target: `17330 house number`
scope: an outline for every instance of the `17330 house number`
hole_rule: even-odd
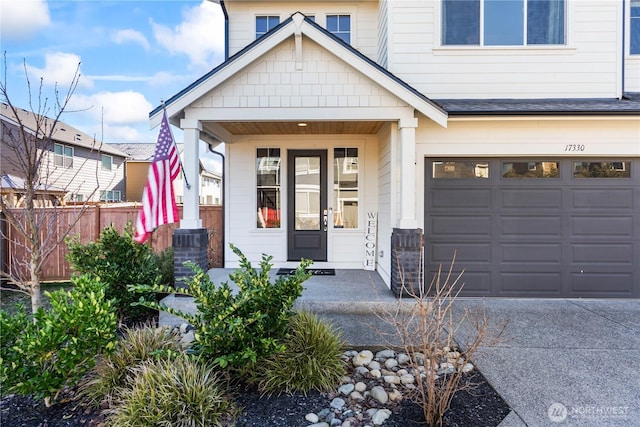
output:
[[[564,151],[567,152],[581,152],[585,151],[585,145],[583,144],[566,144],[565,147]]]

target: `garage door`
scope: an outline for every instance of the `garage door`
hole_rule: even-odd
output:
[[[425,159],[425,251],[427,284],[440,265],[449,265],[455,252],[455,271],[463,270],[464,294],[472,296],[583,297],[640,297],[640,159],[540,159]]]

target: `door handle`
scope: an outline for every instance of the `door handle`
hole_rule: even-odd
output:
[[[326,232],[327,231],[328,223],[328,219],[327,215],[324,215],[323,218],[324,231]]]

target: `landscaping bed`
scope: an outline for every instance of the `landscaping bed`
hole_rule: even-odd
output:
[[[303,427],[313,424],[304,419],[307,414],[316,413],[328,407],[334,395],[328,393],[310,392],[306,395],[299,393],[268,397],[264,396],[254,388],[247,386],[241,389],[233,399],[241,406],[242,411],[236,422],[236,427]],[[16,427],[65,427],[98,426],[104,419],[100,410],[74,399],[74,390],[67,390],[60,402],[47,409],[41,400],[37,401],[29,397],[12,395],[0,399],[0,425]],[[455,395],[445,421],[446,426],[485,427],[497,426],[510,411],[509,407],[478,371],[468,377],[468,381],[474,385],[472,390],[459,392]],[[407,427],[413,425],[425,425],[421,407],[408,400],[390,406],[392,414],[384,423],[384,427]]]

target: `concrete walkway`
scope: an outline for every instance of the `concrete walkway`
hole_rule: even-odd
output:
[[[495,326],[504,320],[508,321],[503,337],[496,345],[482,347],[474,360],[479,369],[513,410],[499,427],[546,426],[592,426],[596,427],[640,426],[640,300],[493,299],[473,298],[459,298],[454,311],[459,315],[466,309],[481,306]],[[390,310],[405,309],[413,303],[406,299],[399,303],[377,273],[360,270],[337,270],[335,276],[315,276],[305,282],[303,294],[295,306],[312,310],[333,323],[339,329],[350,346],[378,348],[394,344],[389,326],[380,318],[380,314]],[[216,269],[208,272],[215,283],[228,280],[229,269]],[[456,332],[456,340],[463,344],[471,331],[462,329]],[[173,323],[168,318],[160,322]]]

